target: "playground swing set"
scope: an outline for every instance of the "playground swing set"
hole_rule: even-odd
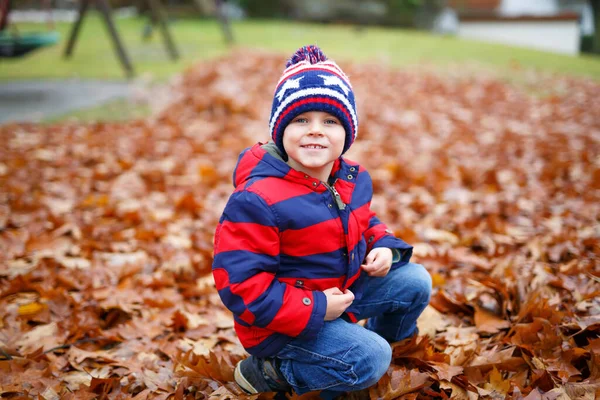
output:
[[[20,57],[39,48],[53,45],[58,42],[60,37],[59,33],[53,30],[49,30],[46,32],[19,32],[15,26],[9,26],[9,14],[11,7],[12,0],[0,0],[0,58],[9,58]],[[49,18],[49,28],[52,28],[52,22]]]
[[[0,0],[0,58],[10,58],[21,57],[38,49],[57,44],[60,38],[60,34],[52,29],[45,32],[19,32],[15,26],[8,23],[12,0]],[[128,77],[134,77],[134,70],[113,20],[111,7],[108,0],[80,0],[77,18],[72,27],[64,54],[65,58],[71,57],[81,25],[91,3],[95,4],[105,23],[116,53],[125,72]],[[158,23],[170,59],[175,60],[179,58],[179,54],[168,28],[166,15],[159,0],[146,0],[150,11],[149,28]],[[228,20],[223,11],[223,0],[215,0],[217,15],[227,42],[232,44],[233,38]],[[49,18],[49,28],[53,28],[53,21]],[[50,9],[48,5],[48,11],[50,16]],[[145,30],[147,36],[148,27]]]

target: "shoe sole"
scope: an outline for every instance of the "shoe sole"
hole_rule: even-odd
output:
[[[245,392],[250,395],[259,393],[247,380],[242,374],[240,370],[240,366],[242,361],[240,361],[236,366],[234,370],[234,379],[239,387]]]

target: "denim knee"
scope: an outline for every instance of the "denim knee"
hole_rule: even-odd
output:
[[[422,265],[418,264],[410,264],[413,268],[413,278],[409,290],[412,290],[414,297],[413,304],[429,304],[432,288],[432,279],[430,274]]]
[[[384,375],[390,366],[392,355],[392,351],[390,345],[385,339],[373,332],[367,331],[360,342],[356,343],[352,351],[352,361],[356,374],[360,378],[354,384],[355,390],[367,388],[378,382],[380,378]]]

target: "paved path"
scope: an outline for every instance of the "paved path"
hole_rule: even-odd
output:
[[[11,82],[5,81],[0,81],[0,124],[12,121],[22,121],[37,122],[43,119],[67,113],[76,110],[98,106],[109,101],[114,100],[132,95],[132,84],[124,81],[99,81],[70,79],[65,80],[15,81]]]

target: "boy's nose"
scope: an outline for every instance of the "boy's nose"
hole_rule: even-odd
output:
[[[321,125],[320,123],[315,121],[316,122],[311,122],[310,126],[309,127],[309,134],[320,135],[322,135]]]

